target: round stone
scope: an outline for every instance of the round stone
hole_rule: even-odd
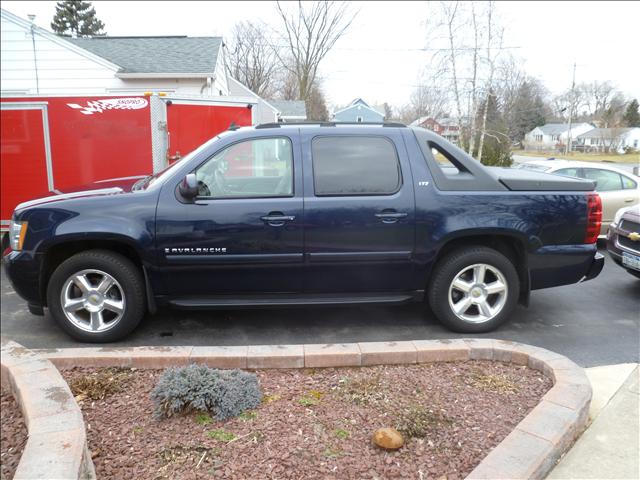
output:
[[[372,439],[374,444],[381,448],[389,450],[396,450],[402,447],[404,443],[404,440],[402,434],[394,428],[382,428],[375,431]]]

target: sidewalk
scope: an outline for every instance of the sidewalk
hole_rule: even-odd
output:
[[[594,418],[593,422],[547,478],[554,479],[640,479],[640,370],[637,364],[594,368],[586,370],[593,387],[594,395],[590,417]],[[622,373],[623,382],[619,389],[612,388]]]

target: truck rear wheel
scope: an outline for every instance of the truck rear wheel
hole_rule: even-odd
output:
[[[509,317],[516,305],[520,289],[517,271],[511,261],[498,251],[486,247],[479,246],[455,250],[436,265],[428,290],[428,298],[430,306],[439,321],[453,331],[464,333],[479,333],[492,331]]]
[[[47,291],[48,305],[53,317],[62,329],[75,339],[86,342],[109,342],[119,340],[131,332],[140,322],[145,312],[145,284],[140,270],[127,258],[119,254],[104,250],[91,250],[76,254],[59,265],[50,278]]]

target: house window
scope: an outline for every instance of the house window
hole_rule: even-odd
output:
[[[363,121],[363,117],[361,116],[357,116],[356,120],[357,120],[358,123],[362,123]]]
[[[541,142],[543,139],[543,135],[539,134],[540,135],[535,135],[535,140]]]
[[[559,139],[559,135],[553,135],[552,137],[552,141],[558,141]]]

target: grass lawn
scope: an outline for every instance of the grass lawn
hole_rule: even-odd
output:
[[[604,162],[627,163],[640,163],[640,154],[610,154],[590,153],[572,152],[568,155],[549,152],[518,150],[514,150],[512,154],[518,155],[549,158],[547,157],[553,157],[559,159],[576,160],[583,161]]]

